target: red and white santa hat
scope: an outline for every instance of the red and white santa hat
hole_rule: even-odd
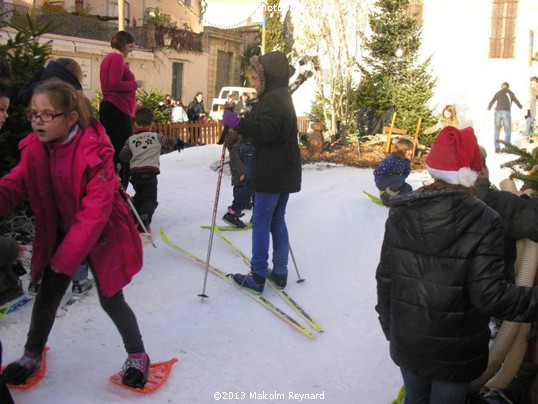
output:
[[[435,140],[429,153],[425,161],[427,170],[432,177],[443,181],[450,184],[458,184],[468,187],[473,186],[483,168],[480,150],[472,127],[460,129],[450,126],[446,126],[439,134]]]

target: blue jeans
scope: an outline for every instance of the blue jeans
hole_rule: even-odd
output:
[[[494,124],[495,128],[494,130],[494,134],[495,150],[499,149],[499,141],[501,122],[502,122],[504,128],[505,136],[505,142],[510,143],[511,141],[511,112],[507,110],[496,110],[494,114]]]
[[[395,192],[399,191],[401,195],[402,194],[409,193],[413,191],[411,186],[405,182],[406,177],[399,175],[393,175],[395,176],[390,176],[381,181],[378,185],[378,189],[381,191],[385,191],[388,186],[391,190]]]
[[[289,193],[279,193],[255,192],[255,200],[256,202],[253,213],[252,244],[252,251],[251,270],[256,274],[266,278],[269,274],[268,263],[269,253],[270,235],[272,236],[273,250],[273,273],[280,275],[287,274],[288,270],[287,268],[289,251],[289,243],[287,227],[285,221],[285,210],[289,197]]]
[[[74,282],[79,282],[84,280],[87,279],[88,275],[88,266],[85,260],[77,269],[72,278],[73,283]]]
[[[404,368],[400,368],[404,382],[405,388],[405,404],[465,404],[468,389],[470,383],[455,383],[447,382],[421,376]]]

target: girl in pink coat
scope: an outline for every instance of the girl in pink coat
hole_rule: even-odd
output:
[[[27,196],[35,216],[35,236],[33,244],[32,282],[42,281],[35,302],[23,357],[6,367],[3,373],[6,383],[23,384],[32,373],[39,369],[43,352],[61,300],[79,263],[87,258],[95,279],[101,305],[117,327],[128,355],[124,368],[123,384],[142,389],[147,379],[150,362],[145,350],[135,315],[124,300],[122,289],[142,267],[142,245],[128,206],[120,192],[120,184],[114,170],[113,161],[114,150],[104,129],[98,121],[89,117],[82,94],[68,84],[57,79],[50,79],[36,86],[29,108],[28,117],[34,131],[20,142],[21,160],[11,172],[0,179],[0,215],[6,214]]]

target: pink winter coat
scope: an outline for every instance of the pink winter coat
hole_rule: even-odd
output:
[[[77,135],[78,146],[74,148],[72,166],[66,177],[60,180],[71,181],[71,186],[76,196],[75,218],[60,245],[56,249],[59,221],[59,211],[62,207],[57,205],[52,184],[48,149],[32,132],[18,144],[21,151],[21,161],[11,172],[0,179],[0,216],[10,211],[28,196],[36,221],[32,261],[32,282],[39,281],[46,266],[50,265],[58,271],[72,277],[78,266],[89,255],[104,296],[112,296],[122,289],[142,267],[142,246],[141,239],[133,221],[130,209],[120,193],[120,184],[113,167],[113,148],[103,126],[93,118],[91,124],[83,130],[79,128]]]

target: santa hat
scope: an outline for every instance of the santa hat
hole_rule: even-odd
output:
[[[477,141],[473,128],[469,127],[460,130],[451,126],[446,126],[439,134],[435,140],[429,153],[425,161],[427,170],[433,178],[438,179],[450,184],[458,184],[468,187],[472,186],[475,182],[483,168],[480,150]]]

